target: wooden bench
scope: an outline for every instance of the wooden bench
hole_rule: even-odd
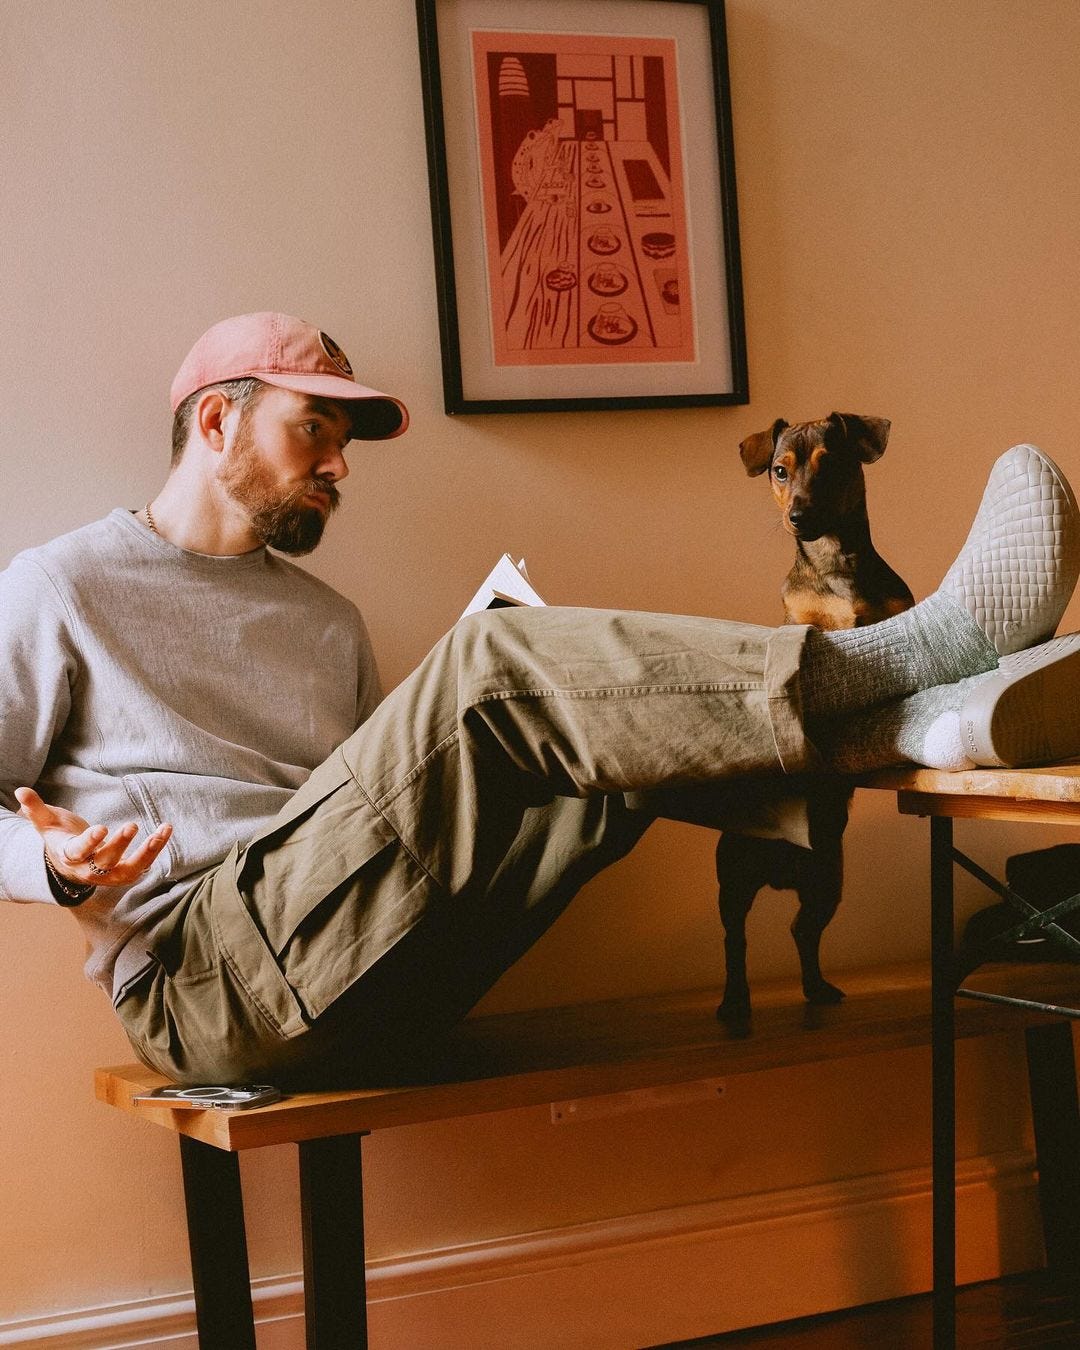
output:
[[[470,1019],[458,1030],[436,1076],[400,1087],[296,1095],[264,1108],[245,1111],[195,1111],[137,1104],[131,1098],[166,1081],[138,1064],[102,1069],[95,1075],[98,1099],[179,1135],[200,1350],[255,1350],[238,1152],[250,1148],[296,1142],[299,1152],[307,1345],[310,1350],[356,1350],[367,1345],[360,1138],[373,1130],[844,1058],[930,1044],[930,971],[922,964],[843,973],[839,979],[849,996],[836,1007],[809,1008],[796,981],[756,985],[753,1033],[746,1039],[730,1039],[714,1017],[719,991],[709,990]],[[1060,1021],[987,1002],[969,1002],[956,1009],[956,1036],[975,1037],[1027,1025],[1030,1053],[1041,1037],[1070,1033]],[[1065,987],[1075,990],[1078,968],[1049,966],[1023,970],[1024,987],[1057,1002]],[[1004,993],[1015,978],[1015,966],[980,970],[980,986]],[[1057,1098],[1075,1090],[1075,1077],[1058,1085]]]

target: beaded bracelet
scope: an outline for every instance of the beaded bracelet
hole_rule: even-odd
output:
[[[90,884],[74,883],[61,876],[56,870],[49,856],[47,849],[44,849],[44,861],[52,894],[59,904],[66,907],[74,907],[86,901],[96,891],[96,886]]]

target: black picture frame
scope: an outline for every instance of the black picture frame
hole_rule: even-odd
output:
[[[535,412],[738,405],[749,399],[724,0],[416,0],[445,407],[447,414]],[[536,258],[523,265],[529,211],[559,212],[560,230],[585,267],[562,264],[538,275]],[[526,140],[544,136],[544,157],[522,141],[510,166],[510,116],[538,119],[546,106],[548,125],[529,129]],[[630,255],[629,266],[598,268],[590,250],[613,239]],[[629,277],[637,310],[606,300],[602,317],[596,302]],[[566,72],[590,74],[611,50],[611,80],[562,78]],[[594,229],[584,212],[613,209],[615,232]],[[563,314],[541,334],[546,348],[532,347],[538,315]],[[521,317],[523,289],[530,298],[529,325],[512,330],[506,314]],[[558,164],[556,189],[542,188],[543,162]],[[587,201],[585,183],[609,181],[614,189]],[[644,233],[650,216],[666,217],[670,229]],[[641,140],[611,135],[611,128],[634,128]],[[585,179],[587,161],[603,165],[595,179]],[[508,255],[513,252],[517,269],[512,291]],[[511,209],[520,211],[519,222],[509,236]],[[519,113],[521,88],[532,112]],[[676,258],[663,255],[674,239]]]

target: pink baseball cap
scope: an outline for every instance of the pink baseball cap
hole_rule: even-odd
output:
[[[225,319],[208,329],[192,347],[172,383],[170,396],[172,412],[193,393],[208,386],[251,376],[276,387],[326,398],[356,402],[353,433],[358,440],[391,439],[404,433],[410,420],[406,406],[397,399],[356,383],[348,357],[332,338],[308,322],[283,313],[259,312]]]

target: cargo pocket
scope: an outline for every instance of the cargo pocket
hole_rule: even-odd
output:
[[[446,910],[447,896],[396,840],[370,856],[322,898],[307,906],[278,951],[278,963],[309,1018],[316,1019],[381,960],[432,909]]]
[[[433,882],[407,855],[393,829],[375,809],[343,763],[332,757],[263,832],[244,850],[222,867],[215,883],[214,919],[225,958],[252,998],[282,1036],[296,1036],[404,934],[428,900]]]
[[[236,883],[239,858],[234,849],[209,881],[209,917],[215,943],[223,961],[246,1001],[277,1036],[287,1038],[300,1034],[307,1025],[299,1003],[280,970]]]

